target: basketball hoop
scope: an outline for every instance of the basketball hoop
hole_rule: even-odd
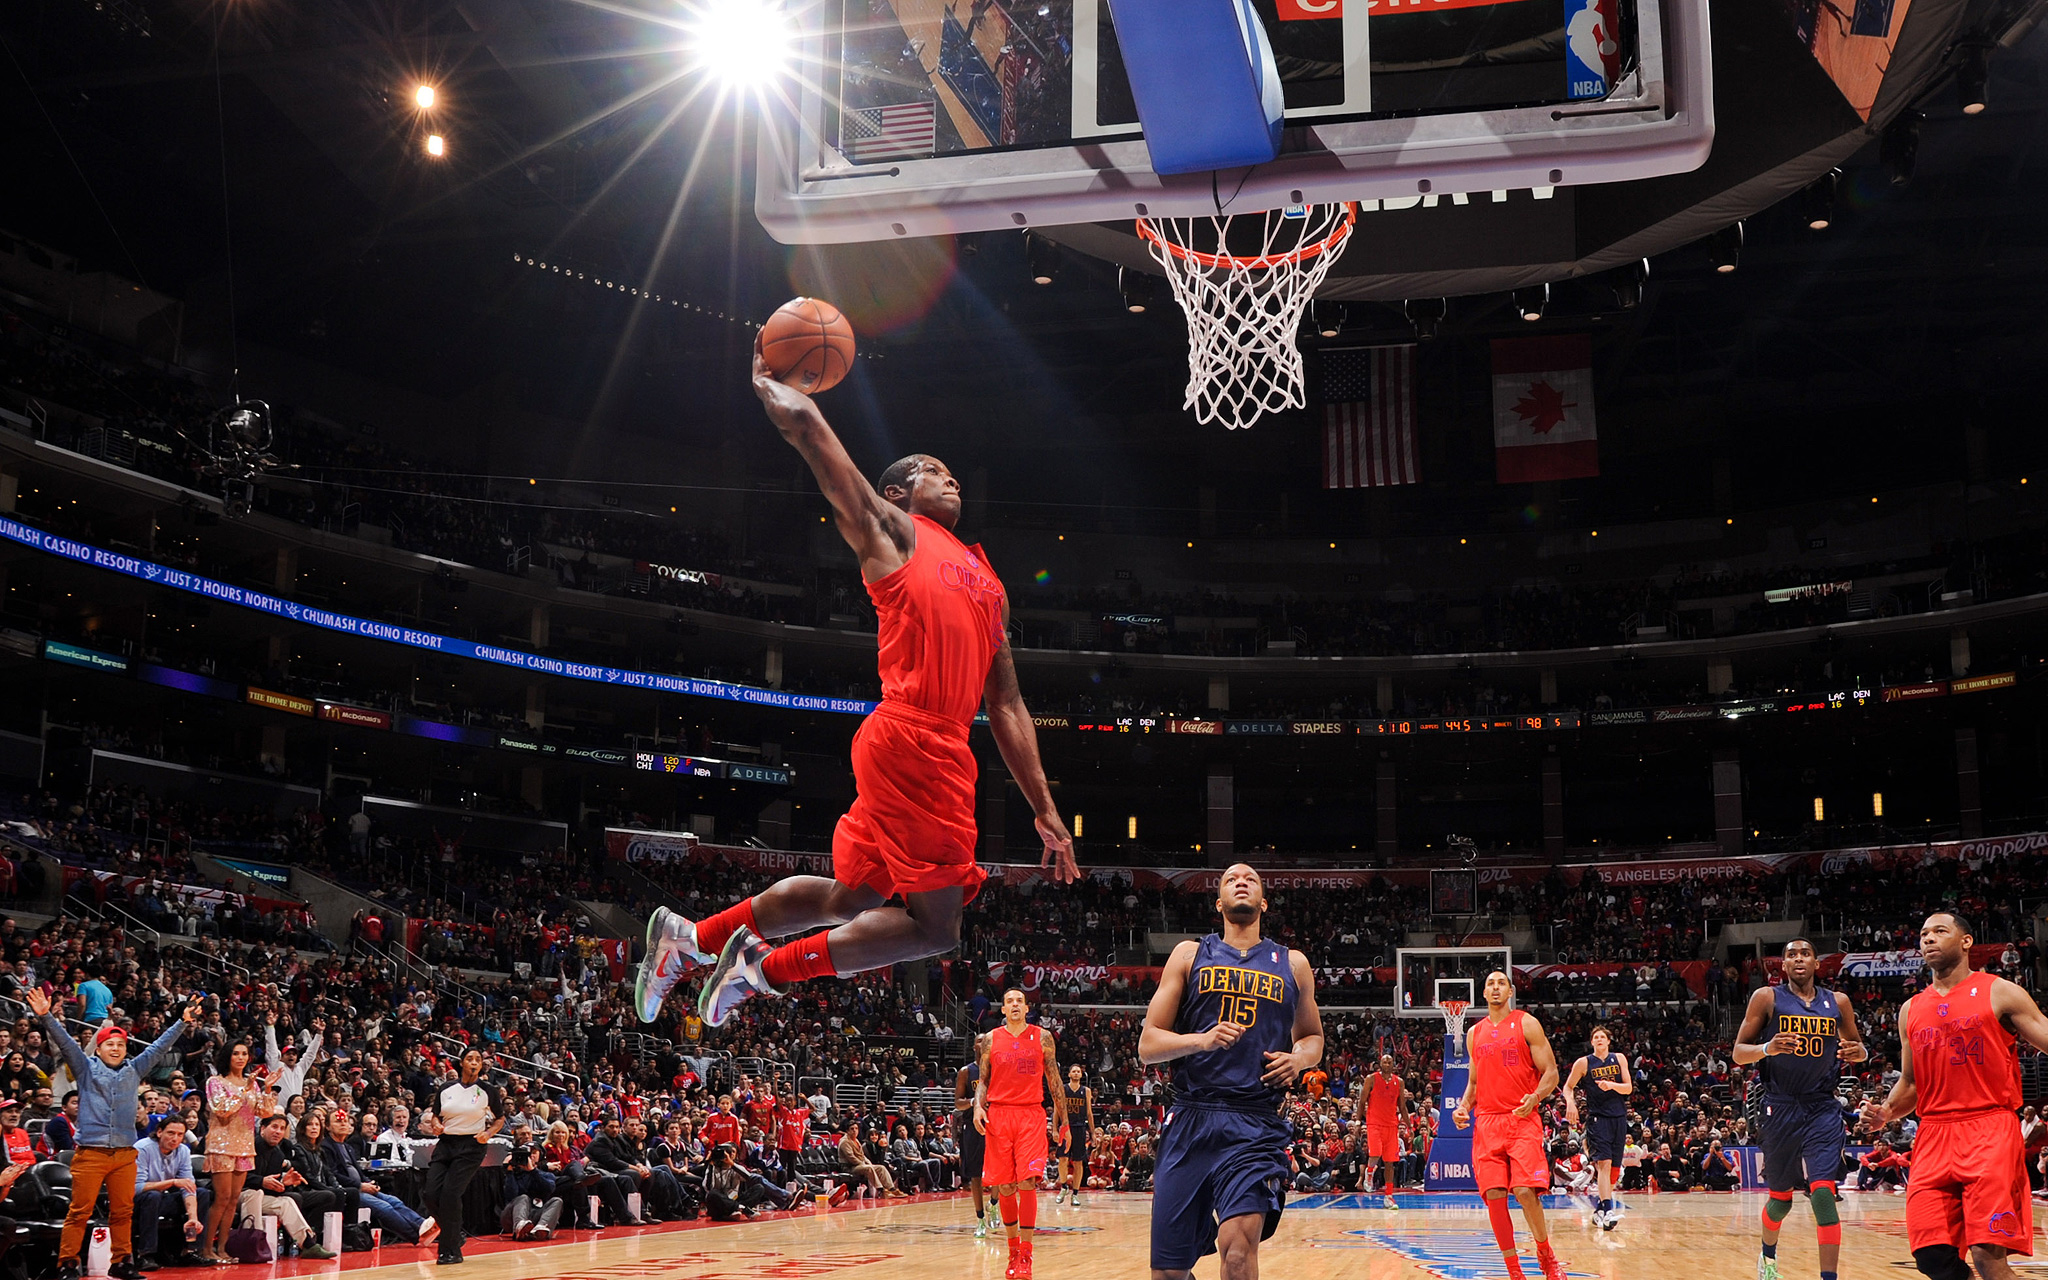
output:
[[[1462,1031],[1465,1016],[1469,1008],[1469,1002],[1461,999],[1447,999],[1438,1002],[1437,1006],[1444,1019],[1447,1032],[1453,1043],[1458,1045],[1458,1057],[1463,1058]]]
[[[1263,415],[1305,405],[1303,363],[1297,340],[1302,318],[1314,294],[1345,248],[1358,218],[1355,202],[1211,217],[1139,218],[1135,230],[1167,277],[1188,322],[1190,375],[1183,403],[1203,422],[1222,421],[1230,430],[1246,427]],[[1258,254],[1237,255],[1228,251],[1232,224],[1257,228]],[[1196,247],[1213,241],[1213,250]]]

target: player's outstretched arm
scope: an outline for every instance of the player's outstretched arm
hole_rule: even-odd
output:
[[[1274,1088],[1291,1088],[1302,1073],[1318,1064],[1324,1052],[1324,1037],[1319,1008],[1315,999],[1313,970],[1303,952],[1291,950],[1288,955],[1297,986],[1297,997],[1291,1050],[1266,1052],[1262,1082]]]
[[[1034,825],[1044,845],[1040,867],[1049,868],[1058,883],[1074,883],[1079,877],[1072,836],[1058,811],[1046,779],[1036,739],[1035,725],[1020,693],[1012,650],[1008,641],[1009,603],[1004,599],[1004,635],[985,681],[984,700],[992,734],[1004,761],[1034,814]]]
[[[1139,1040],[1139,1059],[1144,1065],[1151,1066],[1233,1044],[1243,1033],[1244,1027],[1232,1022],[1221,1022],[1199,1033],[1178,1032],[1174,1026],[1198,945],[1194,940],[1184,940],[1176,945],[1163,969],[1158,987],[1149,1004]]]
[[[1763,1039],[1765,1027],[1770,1023],[1775,1006],[1774,990],[1767,986],[1753,991],[1745,1010],[1744,1018],[1732,1047],[1733,1061],[1740,1066],[1753,1064],[1772,1054],[1794,1052],[1799,1038],[1790,1034]]]
[[[906,564],[915,543],[915,529],[908,514],[883,498],[859,470],[813,400],[770,375],[757,341],[752,368],[752,385],[778,432],[802,454],[832,507],[839,532],[860,559],[864,579],[873,582]]]

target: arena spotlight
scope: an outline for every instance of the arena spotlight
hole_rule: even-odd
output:
[[[1961,111],[1967,115],[1980,115],[1987,109],[1989,102],[1988,82],[1990,49],[1982,44],[1971,44],[1963,47],[1957,66],[1956,77]]]
[[[1640,305],[1650,272],[1648,259],[1644,258],[1615,269],[1613,273],[1612,286],[1617,306],[1624,310],[1631,310]]]
[[[446,150],[445,138],[439,134],[428,134],[425,141],[425,150],[430,157],[441,158],[445,156]]]
[[[1343,303],[1335,301],[1317,300],[1311,303],[1311,325],[1321,338],[1335,338],[1341,333],[1346,318]]]
[[[414,99],[418,107],[423,110],[430,110],[436,105],[437,93],[433,85],[421,84],[416,87],[414,94]]]
[[[1550,297],[1550,287],[1548,282],[1517,289],[1512,294],[1515,310],[1524,321],[1534,323],[1542,319]]]
[[[1708,250],[1709,260],[1718,274],[1732,274],[1738,267],[1744,240],[1744,224],[1739,220],[1714,233],[1708,239]]]
[[[776,81],[787,70],[795,40],[788,20],[777,0],[701,0],[694,5],[689,37],[693,65],[733,87],[758,90]]]
[[[1418,341],[1428,341],[1436,338],[1447,315],[1447,301],[1444,297],[1406,300],[1403,305],[1404,316],[1410,324]]]
[[[1840,169],[1832,169],[1804,189],[1801,197],[1804,218],[1809,229],[1816,231],[1826,230],[1831,226],[1841,174]]]
[[[1908,109],[1895,118],[1885,129],[1880,139],[1879,158],[1894,185],[1903,185],[1911,180],[1916,166],[1921,127],[1926,115],[1916,109]]]
[[[1027,266],[1030,277],[1038,285],[1051,285],[1058,272],[1060,261],[1059,246],[1054,242],[1026,233]]]

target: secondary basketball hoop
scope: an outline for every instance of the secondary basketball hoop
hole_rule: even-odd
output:
[[[1305,405],[1303,362],[1297,339],[1303,316],[1318,287],[1344,251],[1357,220],[1357,205],[1346,202],[1271,210],[1253,214],[1179,218],[1138,218],[1135,230],[1166,275],[1188,322],[1190,373],[1183,404],[1203,422],[1221,422],[1230,429],[1246,427],[1263,415]],[[1256,252],[1232,253],[1233,229],[1239,246]]]

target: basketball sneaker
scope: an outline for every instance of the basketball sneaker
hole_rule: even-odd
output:
[[[974,1235],[976,1239],[985,1239],[988,1233],[988,1226],[986,1217],[978,1215],[974,1229]]]
[[[1552,1250],[1547,1247],[1539,1246],[1537,1257],[1544,1280],[1566,1280],[1565,1271]]]
[[[657,907],[649,921],[646,934],[646,954],[638,972],[635,991],[637,1013],[643,1023],[654,1022],[667,997],[684,975],[692,969],[715,963],[717,957],[700,950],[697,945],[695,923],[664,907]]]
[[[1780,1280],[1780,1273],[1776,1259],[1764,1256],[1760,1254],[1758,1258],[1757,1273],[1757,1280]]]
[[[1008,1260],[1004,1274],[1006,1280],[1019,1280],[1024,1273],[1020,1270],[1022,1260],[1021,1238],[1012,1236],[1008,1240]]]
[[[776,995],[781,993],[765,978],[760,965],[774,949],[744,925],[728,939],[701,991],[699,998],[699,1014],[707,1026],[721,1027],[740,1004],[755,995]]]

